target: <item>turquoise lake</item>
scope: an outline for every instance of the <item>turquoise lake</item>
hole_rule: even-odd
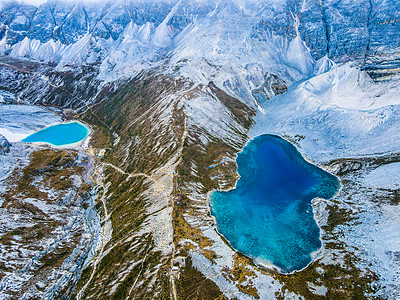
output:
[[[81,141],[85,139],[91,131],[87,127],[78,122],[72,122],[70,123],[66,123],[50,126],[44,129],[34,133],[22,140],[23,142],[32,143],[37,142],[48,143],[57,146],[62,146],[76,143]]]
[[[224,236],[235,249],[261,262],[279,267],[282,272],[290,272],[302,269],[312,261],[311,253],[321,248],[320,231],[313,216],[311,200],[317,197],[328,199],[335,195],[340,186],[339,180],[333,175],[307,162],[293,145],[277,136],[269,135],[262,135],[249,142],[237,157],[238,171],[240,178],[235,189],[227,192],[213,192],[210,199],[211,212],[215,216],[219,232]]]

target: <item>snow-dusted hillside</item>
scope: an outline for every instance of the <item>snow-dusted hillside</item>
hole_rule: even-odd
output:
[[[332,0],[318,1],[296,0],[144,0],[81,2],[50,0],[37,7],[4,1],[0,13],[0,131],[11,143],[11,152],[0,158],[4,165],[1,169],[0,208],[9,221],[21,214],[29,221],[21,223],[3,222],[7,235],[0,233],[0,297],[12,298],[13,293],[28,298],[37,292],[48,298],[98,299],[102,297],[120,299],[220,299],[224,297],[243,299],[312,299],[316,298],[345,299],[377,297],[395,299],[399,297],[399,244],[398,229],[400,125],[400,2],[392,0]],[[269,266],[262,266],[231,248],[217,231],[209,209],[208,196],[212,190],[234,188],[237,178],[235,156],[250,138],[264,133],[277,134],[293,142],[308,159],[339,176],[343,182],[340,192],[331,200],[314,199],[312,205],[315,218],[321,230],[322,249],[313,254],[314,260],[307,268],[294,274],[281,274]],[[30,147],[18,142],[33,130],[66,118],[76,118],[91,124],[93,131],[90,142],[77,152]],[[23,230],[23,238],[14,231],[30,222],[41,229],[47,217],[57,229],[31,239]],[[53,194],[51,178],[65,175],[72,188],[57,184],[61,189]],[[75,159],[59,166],[58,157],[71,156]],[[65,191],[77,194],[72,202],[65,202]],[[45,105],[59,116],[43,110],[31,105]],[[18,248],[33,250],[23,251],[24,259],[18,258]],[[56,240],[57,248],[43,247],[52,241]],[[74,223],[79,228],[78,237],[73,234]],[[44,194],[56,197],[43,202]]]
[[[99,229],[97,215],[93,208],[95,202],[84,189],[88,187],[88,178],[85,178],[85,166],[89,161],[87,155],[82,152],[52,149],[32,146],[18,141],[22,138],[41,128],[60,121],[60,117],[41,108],[25,105],[0,105],[0,131],[12,142],[8,146],[9,151],[2,152],[8,147],[4,144],[4,137],[0,134],[0,257],[1,272],[0,287],[0,298],[4,299],[41,297],[48,298],[56,298],[58,293],[67,287],[76,277],[97,238]]]

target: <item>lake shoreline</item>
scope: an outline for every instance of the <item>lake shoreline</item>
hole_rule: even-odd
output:
[[[85,124],[78,120],[69,120],[66,122],[60,122],[47,126],[36,132],[28,136],[22,140],[20,141],[27,143],[35,145],[49,145],[55,148],[62,149],[64,149],[69,148],[69,149],[78,147],[84,143],[90,136],[93,131],[93,130],[89,125]],[[74,125],[72,124],[77,124],[80,126],[84,127],[86,130],[85,136],[81,139],[77,141],[71,142],[73,143],[59,144],[55,144],[51,142],[47,141],[35,141],[29,142],[31,141],[25,141],[30,137],[37,135],[37,134],[58,126],[69,125]]]
[[[327,197],[328,199],[334,196],[339,190],[341,185],[339,180],[336,176],[317,166],[311,163],[302,156],[302,153],[299,152],[296,146],[289,142],[287,140],[275,135],[269,135],[267,134],[258,136],[248,141],[242,151],[238,153],[236,161],[238,165],[239,180],[236,182],[234,187],[228,190],[220,191],[213,191],[208,194],[209,204],[209,209],[210,213],[213,217],[215,226],[217,233],[223,237],[228,243],[231,248],[253,259],[254,263],[268,269],[273,269],[273,270],[283,274],[289,274],[300,271],[306,268],[320,255],[323,250],[323,243],[321,237],[321,229],[314,215],[314,200],[318,198],[324,198]],[[270,253],[270,251],[265,252],[262,256],[248,253],[242,249],[246,243],[248,243],[249,238],[255,239],[256,243],[260,238],[262,240],[266,238],[266,235],[258,236],[253,232],[257,232],[257,228],[259,229],[264,227],[255,227],[255,231],[244,231],[235,238],[238,240],[231,241],[232,238],[223,234],[224,230],[223,226],[232,226],[234,225],[222,225],[222,231],[221,228],[221,223],[219,225],[216,219],[221,218],[225,221],[219,221],[221,222],[225,222],[227,218],[231,220],[231,222],[237,222],[234,220],[240,216],[232,217],[236,215],[234,214],[227,217],[226,215],[230,209],[234,212],[235,208],[231,209],[225,204],[215,204],[219,201],[234,201],[232,199],[228,200],[220,200],[225,197],[220,195],[224,193],[229,193],[233,195],[234,198],[235,190],[240,190],[236,193],[244,193],[247,191],[243,191],[243,176],[242,177],[243,172],[240,161],[244,159],[243,156],[249,154],[246,152],[253,151],[255,154],[259,149],[253,150],[250,149],[258,146],[255,144],[251,144],[255,139],[256,144],[258,142],[262,143],[264,138],[271,139],[272,143],[276,143],[275,146],[285,142],[289,144],[282,144],[283,150],[286,154],[284,155],[294,155],[292,159],[297,162],[292,166],[299,165],[294,169],[298,169],[301,164],[305,171],[309,173],[307,174],[312,174],[313,178],[317,181],[309,187],[312,188],[307,192],[310,196],[305,197],[311,197],[310,201],[298,200],[296,199],[293,203],[289,201],[289,206],[285,207],[278,215],[273,215],[265,219],[270,221],[266,226],[274,226],[275,219],[280,222],[283,220],[276,219],[279,214],[286,214],[288,209],[291,210],[295,209],[293,212],[300,217],[298,208],[296,208],[297,206],[301,207],[306,210],[300,213],[307,218],[303,220],[299,219],[299,221],[312,223],[315,225],[305,225],[306,227],[310,226],[313,228],[311,232],[316,232],[319,246],[316,246],[316,241],[311,243],[315,245],[310,250],[309,254],[303,257],[308,257],[311,259],[305,259],[304,266],[295,267],[297,266],[288,267],[285,271],[285,267],[281,267],[272,261],[275,259],[269,259],[264,257],[265,253]],[[225,214],[225,216],[218,216],[218,212],[215,211],[215,208],[219,205],[226,206],[223,214]],[[244,205],[239,203],[242,201],[236,199],[234,204],[231,204],[234,202],[229,203],[229,205],[234,207]],[[279,234],[277,235],[276,228],[270,227],[272,231],[271,230],[269,236],[279,236]],[[267,198],[263,197],[269,193],[264,194],[260,194],[262,199],[267,199],[271,198],[270,194]],[[235,243],[239,243],[240,239],[244,243],[242,246],[235,246]],[[252,222],[250,216],[245,218],[247,222]],[[247,202],[245,205],[245,210],[249,210],[249,206]],[[250,234],[250,237],[246,238],[241,237],[246,234]],[[296,248],[297,243],[293,243],[293,247],[296,249],[301,249],[303,248]],[[300,228],[301,229],[296,229],[296,232],[301,232],[305,230]],[[305,232],[308,237],[311,233],[306,230]],[[279,251],[275,250],[274,253],[286,252],[284,251]],[[249,247],[251,253],[253,251],[254,247]],[[243,212],[239,207],[238,214]],[[258,251],[263,251],[263,245]],[[260,219],[258,223],[262,224],[262,219]],[[288,247],[285,242],[283,248]],[[307,253],[303,249],[300,253]],[[286,233],[289,235],[294,234],[291,232]],[[234,226],[242,226],[240,223]],[[289,222],[288,225],[283,225],[291,227]],[[244,177],[249,177],[246,173]],[[322,193],[322,197],[317,193]],[[278,197],[274,200],[282,199]],[[301,241],[299,245],[300,245],[305,241]],[[293,261],[297,262],[297,257]],[[246,165],[251,163],[247,161]],[[272,203],[276,206],[275,202],[270,202]],[[287,221],[284,219],[283,224]],[[286,195],[284,191],[282,195]],[[250,199],[254,199],[253,195]],[[311,221],[303,221],[309,219]],[[267,236],[267,240],[271,238]],[[282,209],[278,206],[279,207],[278,211]],[[256,217],[259,212],[256,212]],[[257,225],[256,226],[260,225],[255,221]],[[279,237],[277,241],[281,240]],[[241,183],[238,181],[242,180]],[[253,164],[256,166],[258,164]],[[290,242],[290,239],[287,240]],[[251,184],[255,184],[254,182]],[[262,244],[266,242],[264,241]],[[328,190],[331,189],[332,191]],[[239,201],[238,203],[235,202]]]

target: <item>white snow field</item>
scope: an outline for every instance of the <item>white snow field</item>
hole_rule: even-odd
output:
[[[326,162],[332,159],[344,157],[355,157],[396,152],[400,147],[400,129],[397,125],[400,120],[400,95],[396,87],[400,87],[400,80],[376,83],[369,79],[366,73],[348,64],[338,66],[332,62],[330,71],[291,86],[286,94],[280,95],[264,103],[263,107],[264,113],[258,113],[255,126],[249,134],[253,137],[263,133],[307,137],[299,142],[303,152],[312,160],[319,162]]]
[[[6,105],[0,104],[0,133],[4,136],[11,142],[16,142],[21,140],[38,130],[61,121],[61,117],[57,116],[55,113],[36,106],[24,105]]]

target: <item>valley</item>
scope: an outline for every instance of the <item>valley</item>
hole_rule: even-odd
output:
[[[399,2],[386,0],[352,1],[183,1],[164,0],[160,2],[134,0],[125,2],[77,3],[49,1],[37,7],[13,3],[2,6],[0,14],[0,131],[11,143],[10,151],[0,156],[0,227],[0,299],[361,299],[396,299],[399,295],[399,219],[398,215],[399,109]],[[306,268],[292,273],[279,272],[275,266],[261,264],[233,248],[219,231],[210,207],[210,194],[234,188],[239,180],[237,157],[249,140],[265,134],[280,136],[294,146],[307,161],[337,176],[341,182],[340,190],[333,196],[312,199],[310,210],[320,233],[321,248],[312,253],[311,262]],[[48,145],[32,145],[20,141],[28,135],[50,125],[77,120],[91,127],[90,136],[80,145],[62,149]]]

